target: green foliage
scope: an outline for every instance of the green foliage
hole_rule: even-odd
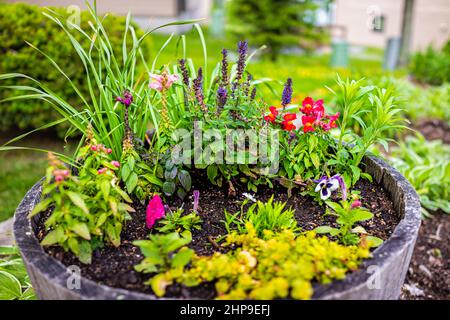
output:
[[[354,245],[359,244],[362,240],[358,234],[366,234],[366,232],[362,226],[358,226],[354,227],[355,224],[359,222],[369,220],[373,218],[373,214],[366,209],[359,207],[352,208],[351,203],[343,200],[339,203],[341,204],[329,201],[325,201],[328,207],[325,215],[332,215],[337,217],[336,222],[340,228],[336,228],[328,226],[321,226],[316,228],[314,232],[321,234],[330,234],[330,235],[338,238],[343,245]],[[368,241],[370,246],[374,247],[379,246],[382,242],[382,240],[376,237],[370,236],[364,236],[364,241]]]
[[[435,86],[425,87],[416,85],[405,79],[399,79],[392,77],[382,77],[381,79],[372,81],[381,87],[392,87],[399,99],[399,105],[403,106],[402,114],[412,120],[427,119],[435,119],[450,120],[450,108],[448,107],[450,104],[450,84],[444,84],[440,86]]]
[[[370,178],[367,174],[363,173],[360,167],[361,162],[368,149],[376,144],[380,144],[387,150],[389,141],[396,141],[388,137],[390,133],[405,129],[405,120],[401,115],[401,110],[397,105],[397,99],[392,88],[381,88],[374,86],[363,86],[364,83],[362,79],[357,81],[347,79],[346,81],[337,76],[338,90],[333,92],[336,96],[336,102],[338,107],[342,112],[342,116],[340,124],[340,130],[338,143],[336,147],[334,159],[331,159],[328,164],[334,166],[336,172],[340,172],[348,186],[352,186],[362,177]],[[356,121],[360,126],[360,130],[359,134],[349,130],[349,126],[352,121]],[[343,145],[344,141],[349,142],[350,148]]]
[[[26,73],[51,89],[54,94],[59,96],[81,112],[83,104],[76,92],[69,84],[67,80],[36,48],[53,58],[55,62],[64,70],[67,77],[75,84],[84,97],[89,97],[89,85],[82,62],[76,57],[76,53],[65,33],[59,26],[44,15],[40,7],[21,3],[19,4],[0,4],[0,40],[2,47],[0,54],[0,74],[9,73]],[[39,99],[30,99],[26,102],[12,98],[23,92],[24,88],[17,87],[20,85],[29,85],[33,82],[23,77],[4,81],[2,85],[15,85],[12,91],[5,87],[0,90],[0,101],[4,99],[10,99],[0,107],[0,125],[3,131],[12,128],[37,128],[50,122],[59,119],[58,114],[51,104]],[[122,62],[121,52],[122,44],[122,35],[126,25],[126,18],[109,15],[102,22],[107,29],[109,41],[115,52],[121,54],[117,58],[120,65]],[[80,44],[87,52],[91,43],[81,32],[74,30],[70,33]],[[80,27],[91,35],[89,24],[92,18],[88,12],[81,12]],[[60,20],[64,21],[72,14],[65,9],[55,8],[55,15],[60,15]],[[93,61],[99,60],[100,54],[95,47],[91,52]],[[67,123],[58,125],[59,134],[63,135],[68,126]],[[133,44],[130,36],[127,41],[128,45]],[[94,81],[92,76],[89,81]]]
[[[259,201],[248,208],[248,210],[244,210],[244,207],[247,202],[246,200],[241,207],[241,211],[232,215],[225,210],[225,219],[224,223],[229,234],[231,232],[233,225],[236,227],[239,233],[247,233],[249,224],[255,228],[256,232],[259,237],[264,238],[266,231],[275,232],[279,232],[286,229],[293,230],[297,230],[297,223],[294,214],[296,210],[290,209],[284,210],[286,203],[278,202],[273,202],[273,196],[265,203]]]
[[[301,183],[310,179],[316,179],[324,174],[325,165],[330,157],[328,150],[334,143],[329,135],[324,132],[313,134],[314,133],[301,134],[297,134],[296,139],[292,139],[289,135],[289,133],[284,133],[284,139],[282,139],[282,148],[280,152],[280,159],[282,159],[282,167],[279,176]]]
[[[431,46],[424,52],[419,52],[414,55],[410,66],[410,71],[416,80],[422,83],[433,85],[441,85],[450,82],[450,41],[448,41],[446,45],[440,50],[434,50]]]
[[[172,269],[182,270],[190,261],[195,251],[184,246],[191,241],[190,232],[184,231],[181,235],[176,232],[165,234],[150,235],[150,240],[142,240],[134,241],[133,244],[139,247],[145,257],[140,264],[136,265],[135,268],[138,272],[150,273],[163,272]],[[152,287],[156,294],[160,292],[152,278],[148,283],[152,285]]]
[[[182,232],[185,230],[191,231],[194,229],[200,230],[202,221],[200,217],[198,216],[196,212],[192,212],[188,214],[183,215],[184,211],[183,209],[176,209],[178,210],[166,214],[165,218],[160,220],[159,222],[162,226],[157,228],[158,231],[162,233],[173,232]]]
[[[128,195],[120,188],[118,179],[116,175],[118,168],[109,158],[105,147],[97,144],[96,140],[93,138],[88,140],[88,144],[80,149],[77,159],[82,163],[77,176],[72,175],[62,162],[53,155],[49,154],[50,165],[47,170],[46,177],[43,187],[43,200],[30,212],[30,217],[53,207],[51,214],[45,222],[45,226],[51,230],[41,242],[42,246],[58,245],[76,255],[82,263],[90,263],[93,250],[105,241],[117,247],[120,245],[120,236],[123,225],[127,219],[131,219],[129,212],[135,211],[128,203],[132,202]]]
[[[18,250],[16,247],[0,246],[0,300],[35,300],[36,298],[34,291],[30,283],[30,280]]]
[[[163,296],[167,286],[173,283],[179,283],[190,287],[194,287],[204,283],[214,282],[219,299],[271,299],[291,297],[295,299],[310,299],[313,293],[312,282],[329,283],[335,279],[342,279],[348,271],[356,270],[362,259],[370,256],[368,248],[363,246],[343,246],[329,240],[325,237],[317,237],[313,231],[297,236],[290,230],[284,230],[279,233],[268,233],[265,239],[260,239],[255,229],[249,224],[247,233],[243,234],[233,232],[227,236],[225,247],[237,248],[223,253],[217,252],[210,256],[193,256],[190,268],[172,268],[152,279],[152,287],[158,296]]]
[[[303,43],[302,48],[308,48],[307,42],[313,42],[319,39],[321,34],[319,29],[314,26],[314,14],[317,7],[317,1],[308,0],[304,1],[290,0],[233,0],[229,2],[230,30],[233,33],[240,39],[249,39],[253,44],[258,46],[267,45],[270,50],[270,55],[273,61],[279,55],[282,48],[286,46],[297,46]]]
[[[441,210],[450,214],[450,162],[449,158],[450,152],[450,147],[438,140],[434,141],[428,141],[422,136],[418,134],[414,137],[409,135],[405,141],[400,142],[398,146],[393,149],[389,159],[393,166],[401,172],[411,183],[419,194],[422,206],[422,211],[427,217],[432,211]]]

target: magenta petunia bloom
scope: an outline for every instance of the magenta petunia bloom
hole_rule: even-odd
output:
[[[164,217],[165,217],[165,211],[164,206],[161,199],[159,195],[155,195],[150,201],[147,207],[146,214],[146,223],[148,228],[151,229],[154,225],[156,221]]]

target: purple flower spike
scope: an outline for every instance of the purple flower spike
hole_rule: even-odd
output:
[[[253,87],[250,98],[251,101],[254,101],[256,97],[256,89],[257,91],[256,87]]]
[[[239,81],[242,77],[245,67],[246,60],[248,49],[248,42],[246,41],[239,41],[238,46],[238,54],[239,56],[237,66],[237,71],[236,78],[235,82],[239,82]]]
[[[219,110],[223,108],[225,106],[227,99],[227,90],[223,87],[219,87],[218,91],[217,92],[217,96],[218,106]]]
[[[179,61],[180,69],[182,74],[183,82],[188,88],[189,86],[189,76],[188,71],[186,67],[186,60],[184,59],[180,59]]]
[[[282,96],[282,103],[281,103],[283,107],[286,107],[286,105],[290,104],[292,99],[292,79],[290,78],[288,78],[284,86],[284,88]]]
[[[228,73],[228,58],[227,60],[228,51],[225,49],[222,50],[222,55],[221,72],[222,76],[221,81],[221,85],[225,87],[226,86],[229,84]]]
[[[116,101],[120,102],[127,108],[131,105],[133,101],[133,97],[129,90],[125,90],[123,93],[123,97],[118,97],[117,96]]]
[[[201,66],[198,70],[197,74],[197,78],[193,80],[194,90],[195,96],[199,104],[205,113],[206,111],[207,113],[207,108],[204,101],[203,88],[203,72]]]
[[[193,193],[194,198],[193,211],[196,212],[198,211],[199,203],[200,192],[198,190],[194,190]]]

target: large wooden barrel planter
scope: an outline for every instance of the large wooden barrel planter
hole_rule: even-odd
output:
[[[394,203],[396,212],[401,219],[390,238],[373,252],[373,258],[364,262],[359,271],[349,274],[344,280],[334,282],[329,285],[315,288],[314,299],[398,299],[409,265],[421,221],[420,204],[417,194],[408,181],[397,171],[380,159],[367,155],[364,160],[367,172],[389,192]],[[17,209],[14,224],[14,235],[33,285],[40,299],[156,299],[155,296],[113,288],[98,284],[81,276],[79,289],[69,289],[67,284],[73,283],[73,274],[61,263],[45,253],[35,235],[37,216],[30,220],[26,217],[39,201],[41,196],[41,183],[39,182],[29,191]]]

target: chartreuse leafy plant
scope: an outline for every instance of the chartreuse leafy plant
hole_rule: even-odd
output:
[[[225,219],[224,224],[229,234],[234,226],[237,229],[239,233],[246,233],[248,222],[252,225],[259,237],[263,238],[266,230],[273,232],[278,232],[287,229],[295,231],[297,228],[297,223],[294,215],[295,211],[292,209],[285,210],[286,203],[278,202],[273,202],[273,195],[266,203],[259,201],[249,207],[248,210],[244,210],[244,204],[241,208],[241,211],[236,213],[233,215],[225,211]]]
[[[389,160],[395,168],[399,170],[411,183],[415,188],[420,197],[422,207],[422,211],[425,216],[429,216],[432,211],[441,210],[450,214],[450,162],[449,158],[450,152],[450,147],[438,140],[434,141],[428,141],[422,136],[418,134],[415,136],[409,136],[403,141],[399,143],[398,147],[393,148],[392,152],[389,157]]]
[[[30,282],[30,280],[17,247],[0,246],[0,300],[35,300],[36,296]]]
[[[111,149],[97,143],[96,139],[89,135],[87,144],[79,150],[77,159],[80,164],[77,175],[73,175],[67,167],[52,154],[49,154],[49,165],[43,187],[43,200],[30,212],[30,217],[53,207],[53,209],[45,222],[45,226],[50,230],[40,244],[44,246],[58,245],[76,255],[82,263],[90,263],[93,250],[106,242],[116,247],[120,246],[120,236],[125,221],[131,219],[129,212],[134,212],[133,208],[129,205],[132,201],[126,192],[121,189],[117,175],[120,165],[119,161],[110,161]]]
[[[134,268],[139,272],[150,273],[163,272],[172,268],[181,269],[189,263],[194,253],[192,249],[185,247],[192,239],[190,232],[184,231],[181,235],[176,232],[165,234],[151,234],[149,240],[140,240],[133,242],[134,245],[139,246],[142,252],[145,257],[143,261]]]
[[[192,231],[193,229],[200,230],[202,221],[201,219],[195,211],[183,216],[184,210],[180,208],[165,215],[165,218],[159,221],[160,227],[157,227],[157,230],[162,233],[175,232],[181,232],[185,230]]]
[[[179,283],[189,287],[193,287],[206,283],[214,283],[219,299],[271,299],[291,297],[295,299],[310,299],[313,293],[312,282],[329,283],[334,280],[344,278],[347,272],[357,269],[362,259],[370,257],[369,246],[343,246],[324,237],[316,237],[315,232],[308,232],[298,236],[291,230],[286,229],[278,233],[267,232],[265,239],[259,238],[253,225],[249,222],[246,233],[233,232],[226,237],[225,248],[230,247],[235,249],[222,253],[217,252],[210,256],[202,256],[192,255],[188,266],[183,259],[184,268],[179,266],[170,268],[165,272],[160,273],[149,280],[155,295],[164,296],[166,287],[172,284]]]
[[[375,144],[380,144],[387,150],[389,141],[396,141],[387,137],[387,132],[391,133],[397,131],[407,128],[405,125],[405,120],[401,115],[401,110],[397,105],[397,99],[393,92],[393,88],[379,88],[375,86],[364,86],[364,82],[362,79],[358,81],[350,80],[343,80],[337,75],[337,80],[338,88],[336,92],[330,89],[336,96],[336,103],[338,107],[342,112],[338,142],[335,148],[332,159],[328,160],[328,165],[332,166],[336,172],[342,174],[344,180],[348,186],[352,186],[358,181],[360,177],[371,178],[368,174],[363,172],[360,166],[362,160],[368,149]],[[361,131],[359,135],[349,129],[349,122],[356,121],[361,125]],[[343,142],[349,143],[349,147],[344,146]]]
[[[328,226],[321,226],[316,228],[314,232],[321,234],[330,234],[330,235],[338,238],[343,245],[354,245],[358,244],[362,241],[364,242],[369,241],[372,247],[379,246],[382,242],[382,240],[373,236],[366,236],[367,233],[362,226],[355,226],[356,223],[372,219],[374,215],[366,209],[361,207],[361,202],[358,200],[352,201],[343,200],[339,203],[326,201],[327,209],[325,215],[337,216],[336,222],[340,228],[336,228]],[[359,237],[361,233],[364,237]]]

